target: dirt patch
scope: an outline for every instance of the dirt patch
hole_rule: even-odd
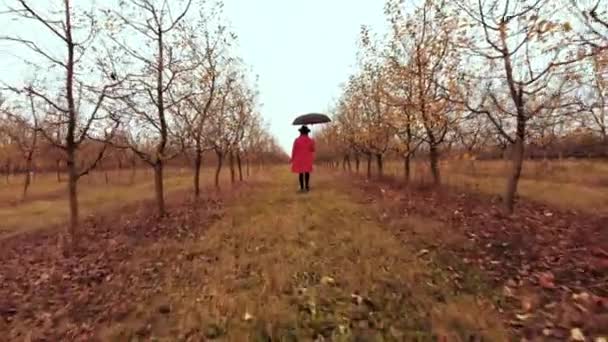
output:
[[[170,215],[161,219],[154,215],[153,203],[146,202],[114,212],[112,216],[87,219],[82,225],[81,248],[67,258],[61,254],[61,233],[49,230],[23,234],[3,240],[0,252],[0,340],[56,341],[71,340],[92,341],[100,325],[123,319],[142,300],[155,293],[157,286],[164,281],[162,275],[179,253],[161,256],[149,254],[144,259],[141,252],[158,244],[196,239],[214,221],[222,217],[225,202],[230,201],[244,189],[206,197],[193,203],[185,193],[175,193],[168,199]]]

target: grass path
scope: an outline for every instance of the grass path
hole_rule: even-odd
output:
[[[361,201],[363,194],[354,194],[347,183],[333,176],[314,174],[313,191],[307,194],[296,194],[291,174],[280,174],[271,181],[263,184],[228,208],[222,219],[211,227],[200,239],[184,244],[159,244],[138,252],[140,258],[161,258],[171,265],[165,270],[156,292],[127,317],[107,327],[100,335],[101,340],[120,341],[152,340],[161,341],[198,341],[202,338],[230,341],[375,341],[432,340],[432,335],[447,336],[450,341],[469,341],[472,336],[489,341],[507,341],[506,332],[486,293],[477,291],[480,285],[462,278],[480,279],[471,272],[459,273],[432,260],[432,254],[397,238],[381,222],[376,208]],[[453,279],[458,276],[460,284],[474,284],[456,286]]]

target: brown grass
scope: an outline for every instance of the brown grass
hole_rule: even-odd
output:
[[[451,284],[450,271],[443,269],[439,260],[418,257],[418,245],[406,245],[389,231],[378,218],[381,210],[358,202],[359,195],[349,195],[348,188],[335,178],[314,176],[312,193],[298,196],[292,187],[293,179],[282,173],[253,193],[243,198],[199,239],[186,244],[163,243],[139,252],[134,258],[148,258],[171,261],[171,269],[158,287],[158,294],[150,298],[125,320],[108,326],[101,335],[102,340],[123,341],[137,337],[168,341],[219,337],[226,341],[311,340],[319,336],[331,341],[374,340],[400,341],[415,338],[431,340],[433,334],[446,334],[467,341],[469,335],[482,336],[485,340],[502,341],[507,339],[505,332],[490,304],[482,299],[485,293],[474,295],[462,293]],[[441,228],[434,223],[419,218],[408,222],[429,238],[438,234]],[[158,309],[160,305],[172,308],[170,314],[161,314]],[[466,311],[460,319],[458,311]]]
[[[594,213],[608,213],[608,161],[578,160],[565,160],[561,161],[526,161],[518,190],[519,195],[530,200],[555,206],[564,209],[572,209]],[[506,186],[506,176],[509,171],[509,163],[504,161],[464,161],[452,160],[443,162],[441,166],[443,184],[468,191],[478,192],[490,195],[502,195]],[[413,168],[413,181],[418,182],[430,182],[431,180],[427,165],[422,161],[415,161]],[[387,172],[398,177],[402,177],[403,173],[402,165],[396,161],[387,164]]]
[[[38,176],[31,188],[31,193],[25,201],[13,201],[21,196],[21,184],[15,182],[0,190],[0,199],[13,199],[12,204],[0,205],[0,239],[18,233],[56,226],[67,222],[68,214],[68,206],[66,192],[67,182],[58,183],[54,175],[47,174]],[[110,182],[106,185],[104,173],[99,173],[83,178],[79,183],[79,196],[80,212],[83,218],[90,215],[109,214],[114,210],[125,207],[144,200],[153,199],[154,193],[152,174],[147,170],[139,170],[132,184],[130,180],[130,171],[119,172],[115,171],[110,173]],[[190,170],[168,169],[165,176],[165,189],[167,193],[188,190],[192,185],[192,176]],[[203,186],[211,184],[213,179],[212,170],[204,170],[202,175],[201,182]],[[223,182],[227,181],[225,171]]]

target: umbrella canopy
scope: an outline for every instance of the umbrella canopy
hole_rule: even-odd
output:
[[[293,125],[308,125],[326,123],[331,122],[331,120],[327,115],[318,113],[308,113],[310,114],[305,114],[297,117],[293,122]]]

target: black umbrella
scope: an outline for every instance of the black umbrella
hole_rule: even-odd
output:
[[[308,114],[300,115],[293,121],[293,125],[308,125],[326,123],[331,122],[331,119],[326,115],[318,113],[310,113]]]

